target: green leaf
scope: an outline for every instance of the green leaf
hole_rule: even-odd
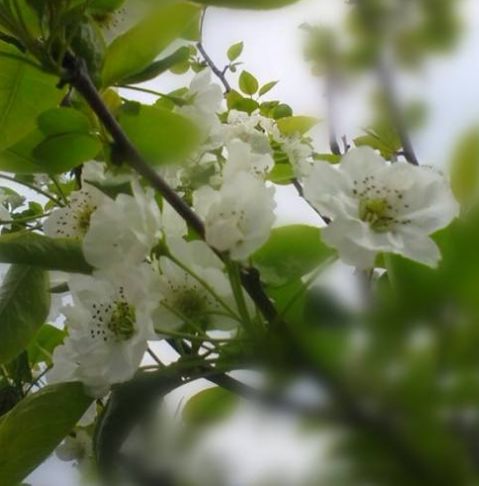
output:
[[[299,0],[194,0],[197,2],[206,5],[214,6],[219,7],[236,8],[245,9],[255,9],[259,10],[264,9],[271,9],[280,8],[297,2]]]
[[[48,365],[52,365],[52,356],[54,349],[64,341],[66,335],[65,331],[48,324],[44,324],[40,329],[31,343],[28,348],[28,356],[31,366],[34,366],[40,363],[45,363]]]
[[[273,168],[268,175],[267,179],[276,184],[282,185],[289,184],[295,177],[294,169],[290,163],[277,163]]]
[[[277,123],[278,127],[282,134],[286,136],[303,135],[309,131],[319,122],[316,118],[312,117],[302,116],[290,116],[288,117],[284,117],[278,120]]]
[[[188,71],[189,66],[188,61],[190,54],[190,48],[183,46],[175,51],[174,53],[149,65],[146,69],[123,80],[123,84],[136,84],[145,82],[156,78],[163,73],[177,66],[182,66],[186,63]]]
[[[43,269],[21,265],[12,265],[7,273],[0,290],[0,363],[8,363],[18,356],[28,345],[37,331],[44,323],[50,308],[49,282],[48,275]]]
[[[185,422],[190,425],[207,425],[226,418],[232,413],[237,403],[237,396],[225,389],[218,387],[214,387],[202,391],[191,398],[186,404],[182,412],[182,417]]]
[[[39,128],[44,135],[55,135],[74,132],[85,133],[89,133],[91,129],[90,121],[84,114],[79,111],[72,108],[63,107],[61,108],[54,108],[39,115],[37,122]]]
[[[146,18],[127,32],[115,39],[108,48],[105,59],[103,70],[103,82],[106,87],[121,82],[127,78],[142,71],[167,47],[191,27],[198,20],[201,11],[200,7],[188,2],[180,2],[159,7]]]
[[[59,238],[50,238],[36,233],[28,232],[17,232],[15,233],[5,234],[0,236],[0,262],[4,263],[36,266],[46,270],[55,270],[76,273],[83,273],[87,274],[91,272],[92,268],[85,260],[82,251],[81,242],[73,239]]]
[[[291,117],[293,115],[293,111],[291,107],[289,105],[285,104],[279,104],[274,108],[273,113],[273,118],[277,120],[287,117]]]
[[[37,129],[36,129],[14,145],[0,152],[0,170],[8,172],[12,172],[18,174],[29,174],[44,173],[45,170],[33,154],[35,148],[44,138],[43,134]]]
[[[0,449],[2,453],[0,457],[0,483],[4,486],[15,486],[26,477],[50,455],[63,439],[75,426],[92,402],[91,398],[85,395],[82,384],[77,383],[66,383],[57,385],[49,386],[19,402],[3,419],[0,423]]]
[[[50,136],[38,144],[33,151],[34,156],[42,167],[44,172],[54,174],[58,174],[66,172],[95,157],[101,151],[101,144],[96,136],[83,133],[65,133],[62,134]]]
[[[123,107],[119,117],[120,123],[129,137],[145,158],[153,164],[169,163],[179,161],[188,155],[197,143],[198,137],[196,126],[190,121],[184,117],[168,110],[154,106],[142,105],[135,103],[129,103]]]
[[[228,49],[227,54],[228,59],[232,62],[239,58],[241,55],[243,51],[244,47],[244,42],[239,42],[235,44],[234,44]]]
[[[0,56],[0,151],[14,144],[35,128],[35,122],[38,115],[46,110],[55,106],[59,103],[63,95],[63,91],[56,88],[58,80],[54,77],[43,72],[29,64],[18,59]],[[19,53],[15,48],[4,44],[1,51],[17,55]]]
[[[474,127],[461,137],[455,149],[450,169],[451,179],[451,186],[454,194],[458,201],[463,205],[472,202],[473,198],[478,195],[479,191],[479,127]]]
[[[314,270],[322,263],[334,255],[333,251],[322,242],[320,228],[304,225],[292,225],[278,228],[273,230],[267,243],[253,255],[252,259],[256,267],[260,272],[262,280],[269,285],[279,286],[301,277]]]
[[[242,92],[248,95],[253,95],[257,92],[259,88],[259,84],[257,79],[253,75],[247,71],[243,71],[240,76],[239,82],[239,86]]]
[[[261,88],[259,91],[259,95],[262,96],[266,94],[274,88],[278,83],[278,81],[272,81],[268,83],[267,83],[261,87]]]

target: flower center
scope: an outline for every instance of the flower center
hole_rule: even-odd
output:
[[[93,213],[96,209],[96,207],[87,206],[82,209],[77,215],[77,219],[78,227],[81,233],[84,235],[86,234],[89,228],[90,224],[91,217]]]
[[[380,232],[384,232],[389,230],[394,220],[389,214],[390,206],[386,198],[373,198],[369,199],[361,199],[359,205],[359,216],[362,221],[367,222],[374,231]]]
[[[205,296],[202,295],[194,289],[183,289],[175,296],[171,306],[183,316],[189,319],[193,319],[197,322],[204,323],[207,318],[207,301],[205,300]]]
[[[131,305],[122,301],[118,301],[112,312],[107,326],[118,341],[127,341],[132,338],[135,333],[135,325],[136,317],[135,308]]]

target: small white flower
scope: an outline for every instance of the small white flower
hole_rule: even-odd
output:
[[[191,322],[205,330],[218,329],[227,330],[236,326],[237,322],[215,296],[219,297],[223,303],[238,315],[229,281],[223,271],[223,263],[203,241],[195,241],[187,242],[182,239],[176,238],[168,240],[168,246],[177,261],[189,270],[188,272],[167,257],[160,257],[158,269],[160,275],[158,283],[161,304],[154,313],[154,322],[157,332],[178,329]],[[203,283],[207,283],[208,289]]]
[[[135,265],[140,263],[146,258],[157,241],[161,227],[161,214],[152,192],[144,192],[137,181],[132,184],[134,196],[120,194],[115,200],[107,199],[94,213],[91,217],[89,227],[83,241],[83,250],[87,261],[97,269],[106,269],[116,265]]]
[[[53,356],[54,366],[48,376],[49,382],[59,382],[77,380],[85,384],[92,396],[100,397],[108,392],[110,385],[127,381],[133,377],[147,348],[147,341],[154,337],[151,315],[154,304],[148,297],[153,276],[152,271],[147,265],[124,272],[91,276],[72,275],[69,285],[72,294],[73,304],[64,308],[68,336],[64,345],[55,349]]]
[[[275,191],[273,187],[266,187],[265,184],[247,172],[239,172],[235,178],[224,183],[220,190],[216,191],[206,185],[194,193],[194,207],[205,222],[206,240],[213,247],[220,251],[229,251],[232,258],[236,260],[243,260],[247,258],[267,241],[273,224],[275,220],[274,209],[276,205],[274,198]]]
[[[93,460],[93,443],[91,435],[84,429],[76,428],[71,434],[67,436],[61,444],[55,451],[56,456],[62,461],[67,462],[75,461],[79,464],[82,464],[90,460]]]
[[[47,236],[61,238],[59,237],[70,238],[82,238],[87,232],[90,226],[90,221],[93,214],[108,198],[100,191],[94,187],[88,184],[84,184],[81,190],[73,192],[70,197],[69,205],[65,207],[54,210],[44,223],[44,231]]]
[[[236,139],[228,143],[226,147],[227,151],[227,160],[223,168],[223,176],[225,180],[233,180],[239,172],[247,172],[256,177],[264,179],[268,173],[273,168],[274,164],[273,157],[269,154],[262,154],[254,153],[250,145],[238,139]]]
[[[257,114],[249,115],[246,113],[233,110],[228,114],[227,123],[221,126],[212,138],[217,141],[216,145],[220,146],[233,140],[238,139],[250,145],[253,152],[260,154],[271,154],[272,152],[270,144],[269,135],[275,136],[279,135],[273,121]]]
[[[199,128],[205,139],[209,136],[212,130],[217,130],[220,124],[217,114],[220,110],[223,99],[223,94],[220,86],[211,82],[211,73],[209,69],[205,69],[194,76],[190,85],[189,92],[187,96],[190,100],[190,103],[177,109],[179,113],[191,119]]]
[[[0,221],[4,222],[4,223],[12,220],[10,213],[4,205],[4,202],[9,198],[1,193],[0,194]],[[9,230],[10,226],[11,225],[3,225]]]
[[[313,157],[313,148],[298,137],[290,137],[288,138],[282,138],[280,141],[282,150],[287,156],[297,177],[302,180],[310,174],[315,164]]]
[[[317,162],[305,184],[305,196],[317,210],[334,221],[322,232],[324,241],[329,245],[338,249],[340,256],[344,262],[363,269],[373,267],[376,255],[381,252],[400,254],[408,258],[433,267],[437,265],[440,259],[439,249],[429,235],[446,226],[458,215],[458,206],[444,178],[432,169],[401,163],[389,164],[371,149],[365,147],[350,151],[336,168],[325,162]]]
[[[101,185],[116,185],[125,184],[133,180],[133,176],[127,173],[121,174],[116,174],[109,172],[105,163],[95,161],[91,161],[84,164],[82,170],[82,178],[85,183],[95,183]]]

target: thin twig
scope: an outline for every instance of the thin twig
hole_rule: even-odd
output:
[[[206,13],[207,9],[205,8],[203,11],[200,26],[200,40],[197,44],[197,47],[204,60],[223,85],[227,94],[228,93],[233,90],[227,79],[225,75],[227,71],[228,65],[223,70],[219,69],[213,60],[209,55],[205,49],[203,45],[203,30]]]
[[[10,181],[28,188],[42,195],[56,204],[57,206],[64,207],[63,202],[46,192],[34,185],[24,181],[15,179],[14,177],[8,176],[4,174],[0,174],[0,178],[6,180]]]

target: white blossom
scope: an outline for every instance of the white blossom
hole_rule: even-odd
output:
[[[206,186],[200,188],[194,195],[194,207],[205,222],[206,240],[213,247],[220,251],[229,251],[232,258],[236,260],[243,260],[247,258],[267,241],[273,224],[275,220],[274,209],[276,205],[274,198],[275,191],[273,187],[266,187],[265,184],[247,172],[239,172],[235,178],[226,181],[218,191]]]
[[[128,173],[121,173],[115,174],[108,169],[105,163],[95,161],[91,161],[84,164],[82,170],[82,180],[87,183],[95,183],[101,186],[116,185],[125,184],[133,180],[133,176]]]
[[[220,146],[236,139],[240,140],[250,145],[253,152],[260,154],[272,154],[269,137],[270,133],[275,136],[279,134],[273,120],[269,119],[257,114],[250,115],[246,113],[234,110],[231,110],[228,115],[227,123],[222,125],[219,129],[213,136],[216,140],[216,145]]]
[[[154,313],[154,322],[157,332],[179,329],[185,324],[192,323],[199,326],[204,330],[219,329],[226,330],[236,326],[237,322],[225,306],[238,314],[229,282],[223,270],[223,263],[203,241],[195,241],[187,242],[182,239],[175,238],[168,240],[168,246],[176,261],[180,262],[181,266],[171,259],[166,257],[161,257],[158,266],[159,277],[158,286],[160,296],[160,305]]]
[[[234,179],[239,172],[247,172],[256,177],[264,179],[268,173],[273,168],[274,164],[273,157],[269,154],[259,154],[254,152],[249,144],[237,139],[235,139],[228,143],[226,147],[227,151],[227,159],[223,169],[223,177],[227,180]]]
[[[161,227],[161,216],[159,208],[152,192],[144,192],[137,181],[132,184],[134,196],[120,194],[115,200],[107,199],[91,217],[89,228],[83,240],[83,250],[87,261],[96,268],[105,269],[117,265],[135,265],[140,263],[146,258],[157,241]]]
[[[86,385],[91,396],[100,397],[108,392],[110,385],[127,381],[133,377],[147,348],[147,341],[155,337],[152,324],[151,313],[155,306],[150,296],[153,272],[147,265],[112,274],[97,274],[93,276],[76,275],[71,277],[69,283],[73,304],[64,308],[68,336],[64,344],[55,349],[53,356],[54,366],[48,376],[49,382],[80,381]]]
[[[5,195],[0,192],[0,220],[4,223],[12,220],[10,213],[4,205],[4,203],[8,198],[9,197]],[[9,226],[11,225],[6,225],[7,228],[11,227]]]
[[[71,194],[68,206],[56,209],[52,213],[46,220],[44,224],[44,231],[46,235],[51,237],[78,238],[82,238],[88,231],[93,213],[108,199],[104,194],[93,186],[88,184],[83,184],[82,189]]]
[[[211,82],[211,72],[208,68],[195,75],[191,83],[187,97],[189,103],[177,109],[179,113],[191,119],[198,127],[205,138],[207,138],[212,130],[217,130],[220,123],[217,114],[220,110],[223,99],[223,94],[219,85]]]
[[[371,149],[365,147],[350,151],[336,168],[325,162],[317,162],[305,184],[305,196],[317,210],[334,221],[322,233],[325,242],[338,250],[342,261],[360,268],[372,268],[376,255],[381,252],[398,254],[430,266],[436,266],[440,259],[440,251],[429,235],[449,224],[458,215],[458,206],[444,178],[432,169],[399,162],[390,165]]]
[[[55,451],[56,456],[62,461],[67,462],[75,461],[80,464],[84,463],[86,461],[93,460],[93,443],[91,435],[84,429],[76,428],[70,435],[69,434]]]

